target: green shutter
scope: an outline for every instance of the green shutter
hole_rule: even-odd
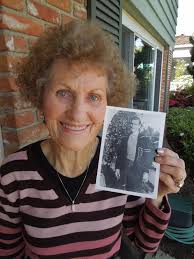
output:
[[[114,41],[118,46],[121,50],[122,27],[122,12],[121,1],[123,0],[88,0],[87,6],[88,10],[88,15],[91,20],[97,22],[103,29],[111,34]]]

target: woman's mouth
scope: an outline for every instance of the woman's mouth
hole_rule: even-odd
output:
[[[72,125],[60,122],[63,127],[63,129],[67,132],[77,133],[81,133],[85,131],[89,126],[90,125]]]

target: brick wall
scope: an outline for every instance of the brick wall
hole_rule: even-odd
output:
[[[169,95],[170,85],[172,73],[172,68],[173,54],[173,50],[171,49],[169,49],[168,54],[167,72],[167,77],[166,81],[167,81],[166,85],[165,96],[164,109],[167,113],[168,112],[169,106]]]
[[[170,48],[165,48],[167,49],[164,49],[163,56],[162,74],[161,83],[160,100],[160,111],[168,112],[168,104],[170,83],[171,72],[172,64],[172,50],[168,49]]]
[[[1,0],[1,9],[0,13],[1,17],[0,24],[0,125],[2,134],[4,154],[6,155],[28,144],[46,136],[47,132],[45,127],[41,121],[37,111],[30,103],[24,102],[21,98],[14,79],[14,67],[16,63],[21,61],[24,59],[28,52],[29,47],[31,46],[47,27],[57,24],[66,23],[73,19],[87,19],[86,2],[85,0],[15,0]]]

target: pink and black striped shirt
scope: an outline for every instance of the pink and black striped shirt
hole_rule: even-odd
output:
[[[26,258],[37,259],[41,258],[50,259],[78,258],[87,259],[106,259],[117,253],[120,247],[121,237],[121,229],[124,227],[130,239],[133,239],[137,246],[146,252],[153,252],[157,250],[160,241],[167,226],[170,215],[170,210],[167,200],[165,212],[154,207],[149,199],[104,191],[96,190],[95,186],[97,166],[99,153],[99,147],[91,164],[89,169],[89,173],[77,199],[74,213],[71,208],[71,204],[57,178],[55,169],[49,164],[40,147],[40,142],[37,142],[7,157],[2,165],[0,174],[0,258]]]

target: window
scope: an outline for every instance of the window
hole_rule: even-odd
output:
[[[143,40],[139,37],[135,35],[134,54],[134,72],[138,81],[137,91],[135,96],[133,100],[133,106],[135,109],[152,110],[153,104],[153,83],[154,77],[155,57],[156,51],[153,46],[150,45]]]
[[[122,21],[123,25],[122,29],[123,31],[122,36],[123,40],[122,45],[122,56],[125,62],[128,66],[130,72],[134,72],[138,80],[138,84],[136,94],[129,104],[128,106],[136,109],[151,110],[159,111],[160,88],[162,60],[162,54],[163,46],[159,43],[140,25],[131,17],[123,10],[123,16]]]

